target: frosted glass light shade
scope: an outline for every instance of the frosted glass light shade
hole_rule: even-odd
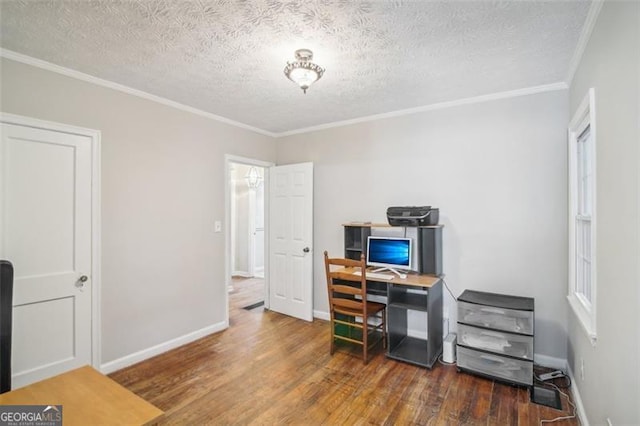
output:
[[[308,69],[298,68],[292,70],[289,76],[290,79],[295,82],[304,90],[305,90],[319,78],[316,72]]]
[[[313,53],[307,49],[300,49],[295,52],[296,62],[288,62],[284,70],[284,74],[292,81],[299,85],[305,94],[307,89],[316,81],[321,78],[325,70],[317,64],[310,62],[313,57]]]

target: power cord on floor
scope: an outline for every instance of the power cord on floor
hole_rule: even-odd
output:
[[[543,386],[549,386],[555,389],[558,393],[566,398],[567,402],[573,411],[571,415],[564,416],[560,416],[549,420],[541,420],[540,425],[547,423],[552,423],[563,420],[577,419],[580,424],[580,419],[576,415],[576,407],[571,401],[568,395],[560,389],[569,389],[571,386],[571,378],[566,374],[562,373],[562,376],[559,376],[554,379],[555,380],[562,378],[566,380],[565,384],[560,386],[556,385],[556,384],[541,380],[541,379],[538,375],[534,373],[534,377],[535,381]]]
[[[556,418],[548,420],[541,420],[540,423],[542,425],[546,423],[552,423],[563,420],[577,419],[580,424],[580,419],[576,415],[576,407],[571,401],[569,397],[566,393],[562,392],[559,387],[552,383],[547,384],[551,386],[557,390],[561,395],[565,397],[569,405],[573,411],[572,415],[556,417]]]
[[[442,353],[438,358],[438,362],[443,365],[448,366],[456,365],[456,362],[450,362],[452,363],[446,362],[443,359]]]

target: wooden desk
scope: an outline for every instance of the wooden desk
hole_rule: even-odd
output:
[[[148,425],[156,421],[163,415],[162,411],[91,367],[85,366],[4,394],[0,395],[0,405],[62,405],[63,425]]]
[[[431,368],[438,358],[442,350],[443,321],[442,316],[443,301],[442,294],[442,279],[435,276],[412,273],[403,279],[395,275],[390,279],[386,280],[367,278],[368,287],[367,291],[372,294],[381,295],[380,283],[386,286],[387,308],[387,328],[388,334],[387,357]],[[427,318],[426,330],[427,340],[408,335],[408,310],[426,312]],[[352,274],[354,268],[344,268],[337,271],[348,276]],[[368,288],[372,284],[374,288]]]
[[[390,279],[386,280],[368,278],[368,281],[373,281],[377,282],[390,283],[407,286],[415,286],[425,288],[429,288],[441,282],[441,278],[433,275],[426,275],[415,273],[409,273],[404,279],[390,272],[385,271],[384,273],[394,276]],[[351,275],[355,269],[360,269],[358,268],[343,268],[337,272],[339,272]],[[367,269],[368,273],[369,269]]]

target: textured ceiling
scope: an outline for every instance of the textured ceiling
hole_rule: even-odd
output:
[[[153,94],[273,133],[279,133],[324,124],[464,98],[564,81],[590,5],[588,0],[560,1],[378,1],[332,0],[316,1],[238,0],[200,1],[146,0],[130,1],[1,1],[1,47]],[[283,75],[283,69],[297,47],[312,48],[315,62],[326,68],[325,76],[309,89],[306,95]]]

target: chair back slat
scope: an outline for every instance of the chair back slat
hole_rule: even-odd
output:
[[[346,267],[359,267],[362,265],[361,264],[360,260],[356,260],[343,258],[330,258],[329,260],[332,265],[334,265]]]
[[[349,299],[339,298],[333,297],[333,308],[336,309],[343,308],[347,308],[353,310],[363,310],[363,302],[359,300],[355,299]]]
[[[357,295],[362,296],[363,294],[362,289],[360,286],[356,286],[337,284],[332,284],[331,288],[334,294]]]
[[[362,281],[361,277],[353,274],[354,273],[348,272],[336,271],[330,273],[331,278],[340,280],[354,282],[358,282]],[[355,270],[359,270],[361,268],[352,268]]]

